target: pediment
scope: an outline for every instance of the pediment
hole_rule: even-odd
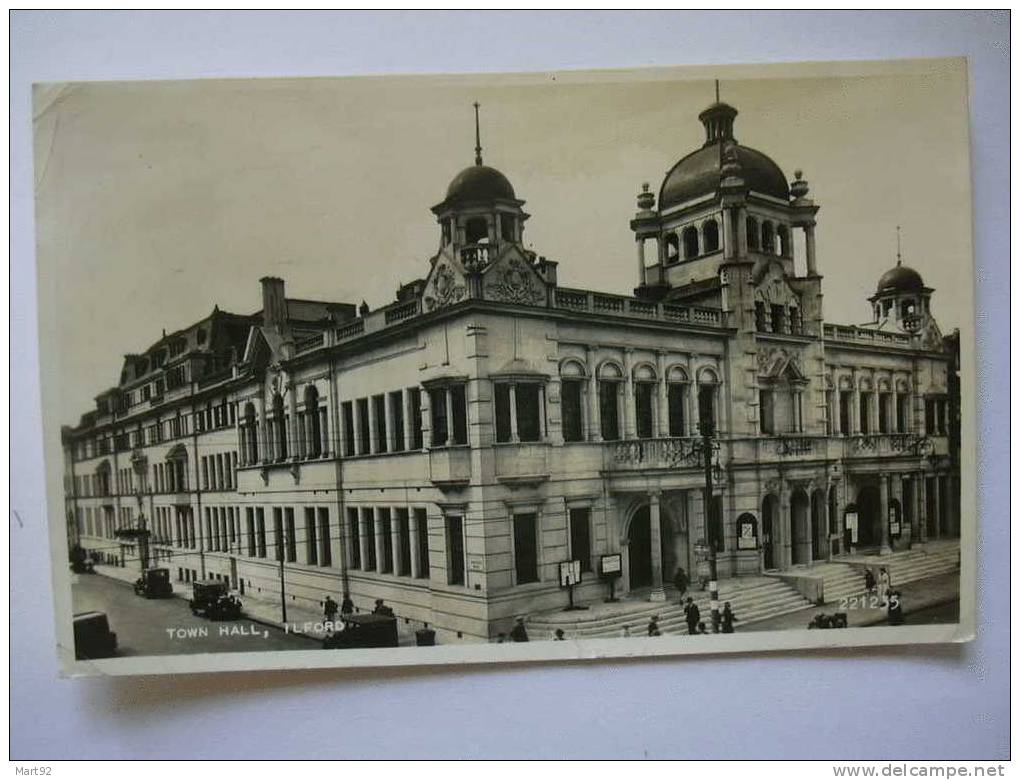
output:
[[[809,381],[802,369],[796,354],[784,348],[774,348],[758,353],[758,368],[759,378],[764,381],[775,382],[785,381],[795,384],[801,384]]]
[[[435,261],[425,282],[422,298],[425,310],[431,311],[453,305],[464,299],[468,291],[466,276],[463,266],[458,259],[444,249],[436,256]]]
[[[769,305],[799,306],[799,297],[789,284],[781,265],[775,261],[761,261],[752,271],[752,281],[755,287],[754,297],[755,301],[761,301]]]
[[[545,281],[541,278],[528,259],[517,246],[511,245],[508,249],[495,258],[483,272],[483,288],[486,299],[510,303],[540,306],[546,303],[547,298]]]

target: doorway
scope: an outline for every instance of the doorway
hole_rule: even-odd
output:
[[[628,538],[629,586],[631,590],[652,586],[651,534],[650,533],[650,508],[646,505],[638,509],[634,514],[629,525]]]
[[[763,569],[770,570],[777,568],[775,559],[774,544],[774,531],[776,520],[778,516],[776,496],[766,495],[762,505],[762,516],[761,545],[763,557]]]

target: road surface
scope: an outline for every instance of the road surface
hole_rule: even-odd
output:
[[[119,656],[284,650],[307,650],[321,647],[318,641],[245,619],[233,621],[211,621],[191,614],[187,601],[179,598],[145,599],[135,595],[129,584],[99,575],[79,575],[72,589],[73,612],[77,613],[95,610],[107,613],[111,630],[117,634]],[[175,590],[185,586],[174,582]]]

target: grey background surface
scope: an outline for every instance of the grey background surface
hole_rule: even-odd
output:
[[[1008,756],[1009,616],[1008,430],[1009,234],[1009,13],[728,13],[191,13],[14,12],[11,18],[11,160],[12,164],[11,317],[11,757],[15,759],[166,757],[308,758],[353,757],[824,758],[1003,758]],[[42,464],[33,248],[30,83],[37,81],[560,69],[748,62],[960,56],[970,58],[978,356],[979,639],[966,646],[638,661],[366,672],[323,671],[70,681],[56,678]]]

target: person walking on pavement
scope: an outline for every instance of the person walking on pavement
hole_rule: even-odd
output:
[[[510,639],[514,642],[528,642],[529,638],[524,623],[524,617],[517,617],[515,624],[510,633]]]
[[[701,619],[700,610],[698,606],[691,597],[688,597],[685,608],[685,616],[689,634],[696,634],[698,625]]]
[[[876,584],[875,577],[870,567],[865,569],[865,583],[866,591],[869,595],[874,591]]]
[[[349,593],[344,592],[340,608],[340,614],[342,619],[348,619],[354,612],[354,605]]]
[[[678,566],[673,581],[674,587],[676,588],[680,602],[682,603],[689,584],[689,579],[687,574],[683,567]]]
[[[331,596],[327,595],[324,601],[324,615],[327,622],[331,623],[335,622],[335,618],[339,608],[337,602],[332,599]]]
[[[734,623],[737,619],[732,611],[730,602],[725,602],[721,617],[721,633],[728,634],[734,633]]]
[[[658,623],[659,616],[657,614],[651,618],[649,622],[647,631],[649,637],[656,637],[661,636],[661,632],[659,628]]]

